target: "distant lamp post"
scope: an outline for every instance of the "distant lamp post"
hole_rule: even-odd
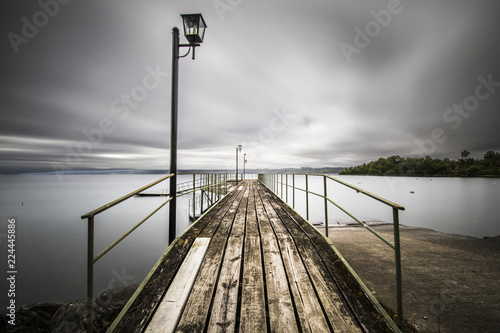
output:
[[[203,41],[206,27],[206,24],[201,14],[181,14],[183,22],[184,30],[184,35],[190,44],[179,44],[179,30],[176,26],[172,30],[172,75],[171,98],[171,126],[170,149],[170,173],[174,175],[170,179],[170,198],[171,198],[169,210],[169,243],[172,243],[176,235],[176,202],[177,174],[177,135],[178,113],[178,75],[179,59],[188,55],[192,47],[193,51],[193,61],[195,58],[195,48],[199,46]],[[189,47],[188,52],[184,56],[179,56],[179,47]]]
[[[243,177],[244,181],[246,179],[246,175],[245,166],[247,162],[246,157],[246,153],[244,153],[244,168]]]
[[[239,151],[240,153],[242,149],[242,145],[238,145],[236,148],[236,185],[238,185],[238,157]]]

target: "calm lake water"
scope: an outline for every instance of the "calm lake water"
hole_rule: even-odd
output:
[[[86,253],[87,231],[86,220],[81,220],[80,216],[90,211],[161,177],[160,175],[66,175],[61,183],[54,175],[19,175],[15,176],[0,176],[0,208],[2,224],[0,231],[0,251],[4,254],[0,266],[3,272],[7,272],[7,222],[10,217],[16,220],[16,305],[38,302],[63,302],[86,298]],[[407,209],[400,213],[400,224],[425,227],[445,232],[478,237],[500,235],[500,179],[430,178],[351,176],[335,176],[340,179],[402,205]],[[167,247],[168,231],[168,205],[95,264],[95,288],[96,294],[105,289],[140,283]],[[96,217],[95,223],[95,252],[98,253],[164,201],[165,197],[135,197]],[[328,196],[364,221],[392,221],[391,208],[334,182],[328,181]],[[178,235],[188,226],[188,203],[190,196],[178,198]],[[312,222],[323,221],[324,208],[322,199],[310,195],[310,218]],[[329,225],[351,223],[351,219],[330,204],[329,209]],[[309,185],[312,192],[323,193],[323,178],[310,176]],[[305,195],[296,190],[296,209],[305,217]],[[0,306],[5,309],[8,300],[6,294],[7,282],[3,283]],[[296,185],[304,186],[305,180],[303,176],[296,176]],[[179,176],[179,182],[192,180],[192,176]],[[292,190],[287,201],[292,202]],[[157,187],[167,188],[167,184]]]

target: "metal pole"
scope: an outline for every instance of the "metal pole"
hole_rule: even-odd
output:
[[[177,173],[177,134],[178,112],[178,75],[179,53],[179,29],[175,26],[172,31],[172,76],[171,99],[171,126],[170,149],[170,171],[173,175],[170,179],[170,194],[171,200],[169,206],[169,244],[172,243],[176,236],[176,206],[177,200],[176,195]]]
[[[93,333],[93,268],[94,246],[94,217],[92,216],[88,218],[88,229],[87,264],[87,333]]]
[[[292,208],[296,209],[295,208],[295,174],[293,174],[292,177],[292,186],[293,190],[292,193],[293,201]]]
[[[236,185],[238,185],[238,147],[236,147]]]
[[[246,175],[245,177],[246,171],[246,153],[244,153],[244,166],[243,179],[246,179]]]
[[[195,217],[196,207],[196,190],[195,192],[196,185],[195,187],[196,181],[196,174],[193,173],[193,212],[193,221],[197,220],[196,219]]]
[[[200,189],[200,197],[201,195],[200,202],[200,216],[203,215],[203,189]],[[200,187],[206,186],[204,185],[206,184],[202,184],[205,182],[205,175],[200,175]]]
[[[309,195],[308,188],[308,176],[306,173],[305,178],[306,184],[306,218],[308,222],[309,220],[309,204],[308,193]]]
[[[403,311],[402,288],[402,283],[401,260],[400,240],[399,227],[399,219],[398,210],[395,208],[393,208],[393,217],[394,239],[395,251],[396,273],[396,277],[397,299],[397,305],[398,323],[400,328],[402,328],[403,318]]]
[[[329,235],[328,222],[328,209],[327,190],[327,179],[325,175],[324,177],[324,194],[325,216],[325,225],[326,237],[330,236]]]
[[[283,174],[281,174],[281,189],[280,196],[282,200],[283,198]]]
[[[288,203],[288,174],[286,174],[286,203]]]

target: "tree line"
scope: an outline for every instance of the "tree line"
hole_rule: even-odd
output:
[[[465,150],[461,152],[461,158],[457,160],[450,160],[449,158],[439,159],[434,159],[429,156],[417,158],[403,158],[398,155],[385,158],[379,158],[378,160],[345,169],[339,175],[366,175],[389,176],[500,176],[500,152],[488,151],[484,154],[483,159],[475,159],[470,157],[470,152]]]

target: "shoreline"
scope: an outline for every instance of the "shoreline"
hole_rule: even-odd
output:
[[[430,229],[400,225],[402,261],[404,319],[420,332],[500,332],[500,236],[480,238],[443,233]],[[364,228],[357,226],[337,226],[329,228],[329,237],[337,248],[382,305],[392,310],[396,309],[395,275],[394,254],[393,250]],[[387,239],[392,240],[393,236],[391,223],[370,226]],[[319,227],[320,232],[324,232],[324,227]]]

